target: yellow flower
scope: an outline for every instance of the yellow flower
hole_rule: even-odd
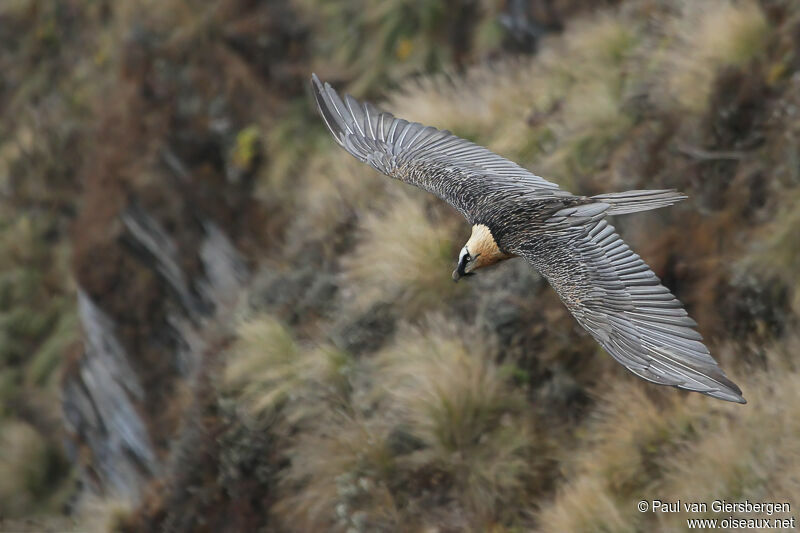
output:
[[[413,49],[413,45],[410,39],[406,38],[401,38],[397,44],[395,50],[396,57],[401,61],[405,61],[410,55]]]

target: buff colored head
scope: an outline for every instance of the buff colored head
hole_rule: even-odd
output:
[[[481,224],[477,224],[472,227],[472,233],[470,238],[462,249],[459,255],[457,268],[453,273],[453,277],[454,281],[458,281],[462,277],[472,275],[475,270],[494,264],[498,262],[512,257],[512,255],[504,253],[500,250],[490,230],[486,225]]]

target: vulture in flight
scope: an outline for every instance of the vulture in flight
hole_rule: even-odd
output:
[[[453,280],[472,275],[479,269],[513,257],[524,257],[550,284],[575,318],[613,358],[634,374],[650,382],[698,392],[726,401],[745,403],[740,388],[725,375],[711,355],[680,301],[664,286],[645,262],[622,240],[605,217],[666,207],[687,197],[673,190],[637,190],[586,197],[574,195],[483,147],[436,128],[403,120],[347,95],[342,99],[328,83],[324,84],[312,74],[312,89],[320,112],[335,141],[351,155],[384,174],[423,189],[441,198],[460,212],[472,226],[471,236],[459,253]]]

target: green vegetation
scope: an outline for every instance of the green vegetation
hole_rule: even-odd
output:
[[[9,519],[61,513],[74,488],[74,479],[63,448],[60,414],[60,373],[70,352],[76,350],[81,336],[75,298],[75,288],[70,269],[71,250],[67,237],[79,187],[73,176],[80,162],[85,113],[88,107],[85,81],[88,71],[71,71],[64,66],[86,51],[87,43],[77,38],[68,17],[88,15],[90,6],[74,6],[70,13],[57,4],[12,1],[0,6],[0,67],[6,73],[0,87],[0,108],[3,118],[0,124],[0,311],[0,476],[0,516]]]
[[[470,58],[474,59],[498,47],[502,32],[498,30],[497,8],[493,3],[467,0],[451,2],[420,0],[359,0],[355,2],[340,0],[300,0],[299,4],[319,23],[314,27],[318,33],[320,60],[333,61],[334,72],[350,72],[353,77],[351,89],[358,94],[397,83],[407,76],[440,71],[447,68],[464,67]]]

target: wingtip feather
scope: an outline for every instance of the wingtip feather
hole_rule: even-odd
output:
[[[736,392],[735,390],[720,390],[716,391],[702,392],[711,397],[725,401],[744,405],[748,403],[746,399],[742,396],[741,391]]]

